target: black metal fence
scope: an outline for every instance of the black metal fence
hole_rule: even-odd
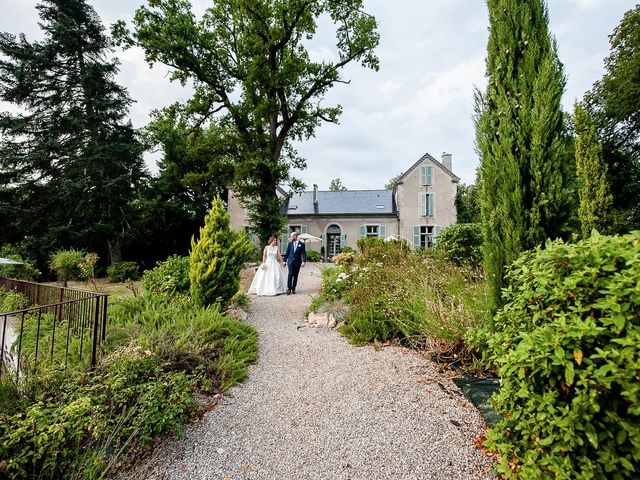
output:
[[[100,344],[105,340],[107,317],[107,295],[74,289],[4,278],[0,277],[0,289],[19,292],[28,297],[29,307],[11,312],[0,312],[0,336],[2,340],[0,350],[0,377],[5,373],[15,374],[17,380],[22,373],[26,374],[36,371],[39,363],[45,361],[62,363],[66,369],[71,351],[78,361],[87,361],[91,367],[95,367],[100,351]]]

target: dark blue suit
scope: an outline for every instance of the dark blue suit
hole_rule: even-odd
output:
[[[306,252],[305,245],[302,241],[298,240],[297,245],[294,252],[294,242],[289,242],[287,248],[286,252],[283,258],[287,262],[288,272],[287,289],[294,292],[296,288],[299,271],[303,262],[306,263]]]

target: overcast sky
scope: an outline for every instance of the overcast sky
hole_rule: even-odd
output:
[[[310,187],[315,182],[321,190],[328,189],[330,179],[339,177],[349,189],[381,189],[391,177],[403,172],[426,152],[439,159],[444,151],[453,154],[453,170],[466,184],[474,181],[478,159],[474,149],[473,104],[474,86],[485,88],[484,61],[489,30],[485,0],[365,0],[365,10],[377,18],[381,40],[377,52],[381,65],[378,73],[354,65],[345,70],[345,77],[352,80],[350,85],[337,85],[325,99],[325,105],[340,103],[344,109],[339,125],[326,124],[317,130],[316,137],[298,147],[299,152],[307,159],[308,167],[297,175]],[[564,65],[567,82],[563,103],[567,111],[603,74],[603,60],[609,53],[608,37],[619,23],[624,13],[634,7],[635,0],[549,0],[550,28],[557,41],[560,59]],[[115,51],[122,63],[118,81],[125,86],[136,103],[131,107],[131,118],[136,128],[146,125],[150,111],[189,97],[189,90],[168,81],[168,68],[160,65],[149,69],[140,50]],[[26,34],[28,39],[41,39],[37,25],[36,0],[0,0],[0,31]],[[107,26],[119,19],[130,20],[141,0],[88,0]],[[321,30],[311,45],[312,55],[328,57],[334,50],[328,30]],[[202,12],[209,2],[205,0],[193,0],[196,12]],[[153,156],[147,157],[151,171],[155,170]]]

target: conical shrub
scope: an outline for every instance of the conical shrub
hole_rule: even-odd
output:
[[[192,239],[191,247],[189,276],[191,285],[190,290],[193,299],[202,306],[207,306],[217,303],[225,305],[238,290],[240,283],[240,273],[244,263],[251,255],[253,247],[245,232],[235,232],[231,229],[229,216],[220,198],[216,197],[213,202],[211,210],[205,218],[205,224],[200,229],[200,236],[198,240]]]

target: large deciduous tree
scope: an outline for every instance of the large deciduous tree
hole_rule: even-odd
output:
[[[564,235],[569,212],[568,178],[573,167],[568,160],[562,113],[560,104],[565,82],[562,66],[557,57],[556,46],[548,30],[548,16],[545,3],[541,0],[488,0],[490,31],[486,64],[488,81],[486,92],[476,94],[476,142],[480,158],[481,202],[484,242],[485,271],[491,288],[494,309],[500,306],[505,270],[523,251],[542,244],[547,237],[554,238]]]
[[[131,102],[125,90],[113,81],[118,69],[116,60],[107,58],[111,50],[111,42],[104,32],[97,14],[84,0],[44,0],[37,6],[44,35],[42,42],[29,42],[23,34],[18,38],[8,33],[0,33],[0,98],[16,107],[13,112],[0,113],[0,181],[3,200],[0,207],[11,209],[10,225],[3,224],[3,230],[10,229],[18,237],[38,238],[51,249],[57,246],[108,249],[112,261],[120,261],[120,239],[129,226],[125,213],[143,173],[142,150],[132,126],[124,120]]]
[[[323,106],[323,97],[335,83],[343,82],[342,69],[353,61],[377,70],[379,61],[373,52],[379,41],[375,18],[362,11],[362,0],[215,0],[199,20],[195,16],[188,0],[154,0],[136,10],[133,22],[135,29],[130,33],[123,22],[115,24],[113,31],[125,44],[142,46],[150,65],[159,62],[173,67],[172,80],[194,84],[194,93],[184,109],[193,124],[215,123],[225,135],[222,140],[232,151],[235,172],[232,187],[251,212],[253,226],[263,242],[275,231],[279,231],[282,222],[281,203],[276,194],[277,185],[302,188],[302,184],[291,176],[291,168],[305,168],[305,163],[292,146],[292,141],[309,139],[323,121],[336,122],[341,111],[341,106]],[[320,16],[329,17],[335,23],[337,52],[332,59],[317,59],[308,51],[309,41],[315,36]]]
[[[603,157],[608,169],[608,176],[613,197],[613,207],[616,212],[617,230],[624,231],[640,228],[640,4],[627,12],[610,37],[611,53],[605,60],[605,73],[602,79],[595,83],[591,91],[585,97],[585,106],[592,116],[596,124],[603,148]]]

